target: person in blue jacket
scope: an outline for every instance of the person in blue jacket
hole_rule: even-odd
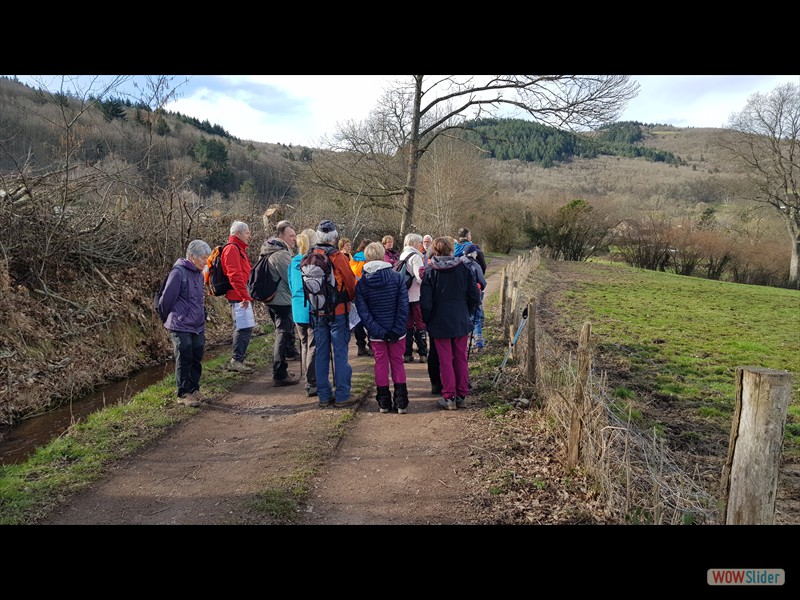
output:
[[[377,400],[381,414],[395,410],[400,414],[406,413],[409,402],[403,356],[405,349],[406,326],[409,312],[408,292],[403,274],[393,270],[391,264],[384,259],[385,249],[382,243],[372,242],[364,248],[365,263],[361,276],[356,285],[355,301],[359,315],[369,337],[375,358],[374,369]],[[389,392],[390,372],[394,388],[394,396]]]
[[[163,326],[169,331],[173,344],[178,403],[186,406],[197,407],[206,400],[199,390],[205,342],[205,330],[206,314],[204,302],[205,295],[203,269],[211,252],[209,244],[200,239],[189,242],[185,257],[177,260],[168,276],[164,290],[159,302],[159,311],[168,314]]]
[[[297,235],[296,242],[298,252],[290,261],[288,281],[291,297],[292,316],[295,324],[300,347],[301,379],[305,379],[305,389],[308,397],[317,396],[317,386],[315,364],[316,351],[313,326],[310,321],[309,306],[305,299],[300,268],[300,262],[316,240],[316,233],[314,229],[306,229]]]

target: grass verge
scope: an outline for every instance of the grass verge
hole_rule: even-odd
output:
[[[162,436],[174,425],[194,415],[198,409],[184,407],[173,402],[175,395],[175,377],[173,373],[137,394],[126,403],[107,407],[90,415],[83,421],[73,426],[63,435],[37,450],[24,463],[0,466],[0,525],[20,525],[36,523],[69,497],[100,478],[111,464],[131,454]],[[244,377],[240,374],[222,369],[222,365],[230,359],[226,354],[204,362],[203,387],[214,395],[225,393],[237,386]],[[262,367],[272,360],[273,337],[271,328],[266,326],[266,335],[253,337],[248,350],[248,359]]]

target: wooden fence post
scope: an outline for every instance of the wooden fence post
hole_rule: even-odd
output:
[[[737,394],[730,437],[728,456],[723,472],[721,489],[725,502],[725,523],[730,525],[739,524],[773,524],[786,417],[792,389],[790,372],[773,370],[757,367],[739,367],[736,372]]]
[[[535,343],[536,303],[535,298],[529,300],[528,307],[528,321],[527,344],[526,359],[527,357],[527,379],[534,384],[536,383],[536,348]]]
[[[588,411],[585,396],[587,388],[591,362],[589,343],[591,332],[591,323],[587,322],[583,325],[579,340],[578,355],[578,369],[576,386],[573,401],[567,452],[567,468],[574,468],[579,464],[580,455],[581,422],[584,416]]]
[[[500,325],[501,331],[505,331],[505,321],[507,317],[506,308],[507,282],[507,267],[503,267],[501,271],[500,294]]]

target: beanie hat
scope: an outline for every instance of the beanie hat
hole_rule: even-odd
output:
[[[317,232],[327,233],[332,232],[337,230],[333,222],[329,220],[322,220],[317,227]]]

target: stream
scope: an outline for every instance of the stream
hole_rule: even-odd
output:
[[[10,427],[0,427],[0,465],[18,464],[23,462],[38,449],[64,433],[73,425],[84,420],[89,415],[106,407],[128,402],[135,394],[160,381],[166,376],[174,373],[175,362],[171,360],[165,364],[149,367],[132,374],[125,379],[105,385],[87,395],[44,413],[22,420]],[[229,349],[229,344],[206,347],[203,361],[212,358]]]
[[[166,376],[174,372],[174,361],[165,364],[147,368],[137,372],[125,379],[104,386],[85,396],[42,414],[30,417],[15,424],[11,427],[0,431],[0,464],[5,465],[22,463],[41,446],[45,445],[68,430],[70,426],[83,420],[89,415],[108,406],[114,405],[129,401],[133,395],[151,385],[160,381]]]

